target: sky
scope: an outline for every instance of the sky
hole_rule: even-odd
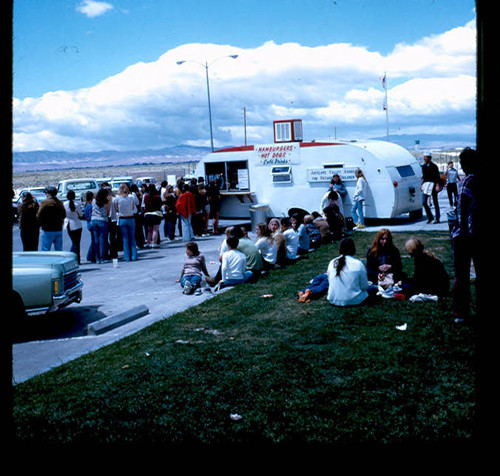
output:
[[[386,113],[383,107],[387,103],[390,135],[451,134],[459,138],[475,134],[476,58],[475,4],[474,0],[182,0],[13,0],[13,151],[50,150],[71,152],[156,149],[178,145],[210,146],[206,72],[209,76],[214,146],[244,145],[246,131],[248,144],[273,142],[272,120],[302,118],[305,140],[358,139],[386,136]],[[386,90],[380,82],[385,74]]]

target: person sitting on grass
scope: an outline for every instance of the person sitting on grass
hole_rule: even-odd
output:
[[[222,258],[221,274],[222,278],[219,282],[215,290],[221,289],[226,286],[234,286],[238,284],[245,283],[252,279],[253,275],[252,271],[247,270],[246,255],[238,250],[239,240],[236,236],[231,235],[226,239],[226,243],[228,250],[223,253]]]
[[[327,272],[319,274],[313,278],[308,286],[301,291],[298,292],[298,301],[301,302],[307,303],[314,299],[318,299],[322,297],[327,293],[329,287],[328,276]]]
[[[272,218],[269,222],[269,229],[273,238],[276,243],[277,247],[277,257],[275,267],[281,267],[286,265],[286,256],[287,252],[286,245],[286,241],[284,236],[281,231],[281,226],[279,218]]]
[[[246,259],[246,269],[252,272],[252,280],[255,281],[260,277],[263,266],[261,254],[255,245],[248,236],[245,228],[237,225],[233,227],[232,235],[238,238],[239,241],[237,249],[245,255]]]
[[[283,217],[281,220],[281,230],[283,235],[285,239],[286,253],[286,264],[292,264],[296,262],[298,257],[297,254],[299,243],[299,236],[292,227],[291,221],[289,217]]]
[[[372,301],[378,290],[377,285],[370,285],[367,278],[367,272],[363,263],[358,259],[354,257],[356,250],[354,242],[351,238],[345,238],[341,240],[339,248],[340,256],[330,261],[327,271],[329,284],[327,296],[328,301],[333,305],[338,306],[350,306]]]
[[[449,277],[441,261],[432,253],[426,250],[421,240],[412,236],[406,243],[404,247],[414,261],[414,276],[401,283],[404,294],[408,297],[418,294],[424,294],[436,296],[446,296],[449,292]]]
[[[297,255],[303,255],[308,253],[310,248],[310,239],[309,234],[307,228],[304,223],[303,215],[299,213],[294,213],[291,217],[291,222],[293,230],[297,233],[299,239],[297,251]]]
[[[201,294],[201,289],[200,285],[202,278],[203,273],[207,280],[211,278],[207,270],[204,256],[199,251],[197,243],[193,242],[188,242],[186,245],[186,255],[181,272],[181,277],[177,280],[183,288],[183,294]]]
[[[273,269],[276,263],[278,250],[276,242],[272,236],[269,228],[266,223],[257,223],[255,232],[257,236],[257,240],[255,244],[260,253],[262,258],[263,268],[266,271]]]
[[[385,276],[391,274],[394,282],[402,281],[403,276],[403,271],[401,257],[398,248],[394,245],[392,235],[389,229],[383,228],[377,232],[374,240],[367,252],[366,263],[368,278],[373,284],[377,284],[381,274]]]

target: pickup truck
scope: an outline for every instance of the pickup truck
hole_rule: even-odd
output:
[[[83,283],[80,278],[79,267],[76,254],[71,252],[59,251],[32,251],[28,252],[14,252],[12,256],[12,289],[16,298],[22,300],[26,314],[37,314],[51,312],[67,306],[72,303],[81,301]]]

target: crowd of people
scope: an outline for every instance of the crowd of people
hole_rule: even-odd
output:
[[[412,238],[405,243],[405,250],[415,263],[413,276],[407,276],[403,271],[400,251],[394,244],[390,230],[386,228],[379,230],[363,261],[356,257],[356,248],[344,215],[343,200],[347,192],[339,176],[335,174],[320,204],[321,212],[295,213],[288,217],[274,218],[256,225],[254,242],[249,236],[249,231],[241,226],[227,227],[219,251],[219,267],[214,277],[209,275],[204,257],[195,241],[197,236],[208,236],[210,218],[213,234],[219,233],[220,188],[214,180],[206,188],[202,177],[187,182],[180,178],[175,188],[164,181],[159,188],[152,184],[141,186],[122,184],[115,196],[106,182],[95,195],[88,191],[82,211],[74,192],[70,191],[64,204],[58,199],[56,187],[45,188],[47,199],[40,204],[27,192],[19,209],[20,232],[24,250],[37,250],[40,227],[42,231],[41,250],[62,250],[62,234],[64,225],[71,240],[71,251],[76,253],[80,262],[81,221],[85,219],[92,239],[86,255],[86,261],[100,263],[117,257],[121,250],[126,261],[138,260],[137,248],[158,247],[160,238],[159,230],[163,221],[165,240],[174,240],[177,234],[186,244],[186,253],[178,281],[184,294],[200,294],[202,279],[214,292],[224,287],[256,281],[272,270],[292,265],[323,245],[339,242],[339,255],[330,261],[325,271],[315,276],[297,295],[298,302],[307,302],[325,296],[333,306],[347,306],[368,303],[380,296],[414,300],[433,300],[449,293],[449,277],[441,261],[425,247],[420,238]],[[456,323],[470,320],[470,264],[475,264],[477,298],[479,303],[482,271],[484,267],[479,238],[482,224],[478,168],[479,160],[475,150],[466,147],[459,156],[465,176],[459,189],[452,185],[449,192],[450,205],[455,206],[456,220],[450,230],[454,262],[453,309]],[[428,203],[438,192],[433,162],[427,156],[422,167],[424,206],[430,222],[433,218]],[[352,211],[358,229],[364,227],[363,206],[366,188],[366,181],[361,170],[356,170],[357,182]],[[446,174],[450,184],[456,184],[459,179],[451,163]],[[439,209],[435,200],[435,220],[439,221]]]
[[[160,242],[160,227],[163,222],[166,241],[176,240],[176,229],[180,238],[187,242],[193,240],[197,236],[206,236],[208,232],[209,220],[213,220],[213,232],[218,235],[220,204],[220,192],[215,181],[206,188],[202,177],[186,182],[183,178],[179,179],[175,188],[164,180],[159,187],[152,183],[140,185],[123,183],[115,194],[108,182],[103,182],[97,193],[88,191],[83,203],[73,190],[69,191],[64,202],[57,197],[58,191],[54,186],[47,186],[44,191],[47,198],[40,203],[28,192],[23,193],[22,201],[18,207],[20,235],[24,251],[37,251],[39,244],[42,251],[62,251],[64,230],[66,230],[71,242],[71,251],[77,254],[78,262],[82,263],[80,247],[83,226],[81,221],[86,221],[86,226],[91,236],[91,243],[85,257],[88,262],[103,263],[119,257],[119,252],[123,252],[124,261],[134,261],[138,259],[137,249],[158,247]]]

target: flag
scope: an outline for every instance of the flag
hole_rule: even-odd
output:
[[[385,73],[383,78],[380,78],[380,79],[382,83],[382,86],[385,90],[386,88],[386,75]]]
[[[383,110],[387,110],[387,105],[386,98],[384,98],[382,108],[383,106]]]

